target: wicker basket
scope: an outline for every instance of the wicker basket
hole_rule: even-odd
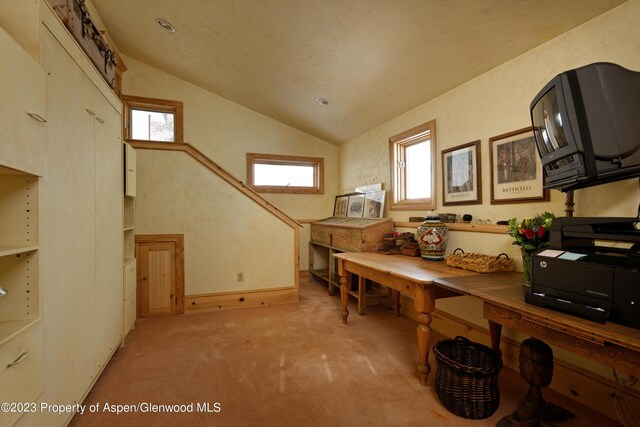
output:
[[[509,258],[506,254],[502,253],[496,256],[473,253],[465,253],[461,248],[457,248],[452,254],[448,256],[446,261],[447,265],[476,272],[485,273],[489,273],[513,271],[515,270],[515,264],[513,260]]]
[[[489,417],[498,408],[500,399],[497,378],[502,366],[501,354],[484,345],[472,342],[462,336],[454,339],[444,340],[437,343],[433,349],[437,363],[435,382],[435,390],[442,404],[451,412],[458,416],[470,419],[481,419]]]

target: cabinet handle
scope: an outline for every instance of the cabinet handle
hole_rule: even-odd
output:
[[[134,172],[134,169],[129,168],[128,171],[130,172]]]
[[[30,117],[37,121],[41,123],[46,123],[47,121],[47,120],[43,118],[43,117],[36,113],[27,113]]]
[[[30,352],[29,351],[25,351],[16,359],[12,362],[7,364],[7,368],[17,365],[24,361],[30,354]]]
[[[96,120],[100,123],[102,124],[106,122],[101,118],[99,117],[96,117]]]
[[[86,108],[86,110],[91,116],[95,116],[95,112],[91,110],[88,108]]]

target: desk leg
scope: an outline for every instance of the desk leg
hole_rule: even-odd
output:
[[[500,352],[500,348],[501,336],[502,325],[492,321],[489,321],[489,326],[491,341],[491,345],[493,350]]]
[[[341,304],[342,310],[342,323],[346,325],[347,323],[347,319],[349,314],[348,307],[349,288],[351,281],[351,273],[346,271],[342,267],[342,262],[340,259],[339,263],[340,285]]]
[[[391,289],[391,307],[396,317],[399,317],[400,313],[400,298],[401,294],[399,290]]]
[[[431,368],[428,362],[429,353],[431,342],[431,331],[430,324],[432,320],[431,313],[435,307],[435,286],[416,286],[415,304],[415,308],[417,312],[417,319],[419,323],[417,329],[417,335],[419,356],[420,360],[417,367],[420,384],[423,386],[427,386],[427,378]]]
[[[366,289],[367,279],[362,276],[359,276],[358,281],[358,314],[361,316],[365,315],[366,299]]]

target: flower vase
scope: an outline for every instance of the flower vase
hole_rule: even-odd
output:
[[[523,268],[522,285],[526,287],[531,287],[531,273],[532,263],[531,256],[533,251],[528,250],[521,248],[521,251],[523,263]]]

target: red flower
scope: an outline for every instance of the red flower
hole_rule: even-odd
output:
[[[534,231],[530,229],[526,229],[525,232],[525,234],[526,238],[531,239],[533,239],[535,235]]]
[[[541,238],[544,236],[545,230],[544,226],[542,226],[538,229],[537,234],[537,235],[540,239]]]

